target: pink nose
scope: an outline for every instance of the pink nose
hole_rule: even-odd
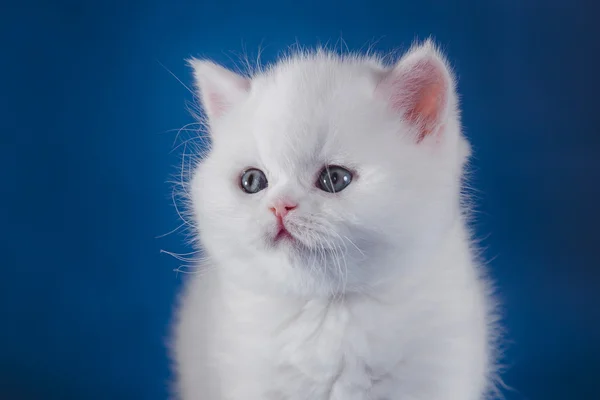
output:
[[[281,218],[285,217],[288,213],[296,208],[297,208],[297,204],[288,200],[277,200],[270,209],[274,214],[276,216],[280,218]]]

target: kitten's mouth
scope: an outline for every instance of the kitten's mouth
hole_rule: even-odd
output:
[[[294,238],[285,227],[286,226],[281,225],[280,224],[278,233],[276,234],[274,238],[274,242],[278,242],[286,240],[291,240],[293,242]]]

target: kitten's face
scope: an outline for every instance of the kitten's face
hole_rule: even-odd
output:
[[[440,137],[427,141],[416,141],[414,129],[388,107],[388,103],[376,96],[382,72],[366,64],[341,65],[331,60],[300,62],[254,79],[249,94],[225,115],[211,124],[213,147],[209,155],[199,166],[192,183],[193,197],[202,242],[209,254],[244,279],[256,280],[305,294],[363,290],[385,279],[390,272],[390,260],[396,260],[398,269],[435,244],[456,216],[461,160],[452,149],[459,142]],[[458,128],[451,121],[444,130]]]

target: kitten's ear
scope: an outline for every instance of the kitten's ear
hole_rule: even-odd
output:
[[[203,108],[210,123],[218,119],[228,112],[231,107],[244,99],[247,95],[250,88],[250,80],[210,61],[191,58],[187,63],[192,67],[195,81],[195,85],[199,93]]]
[[[455,108],[456,98],[454,81],[449,67],[444,57],[437,49],[431,40],[427,40],[424,44],[412,47],[408,52],[383,78],[377,86],[376,93],[385,98],[393,111],[401,114],[407,123],[415,129],[417,142],[421,141],[427,137],[437,134],[444,126],[447,119],[456,113]]]

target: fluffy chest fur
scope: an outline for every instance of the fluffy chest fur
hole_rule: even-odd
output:
[[[435,262],[371,294],[353,294],[338,298],[302,300],[291,297],[249,291],[227,281],[220,281],[219,275],[195,279],[189,287],[188,307],[184,307],[180,337],[180,360],[188,371],[193,371],[195,379],[190,379],[189,393],[206,393],[209,399],[333,400],[439,399],[477,399],[484,389],[488,362],[487,323],[484,290],[464,253],[454,252],[436,258]],[[198,293],[210,294],[201,300]]]

